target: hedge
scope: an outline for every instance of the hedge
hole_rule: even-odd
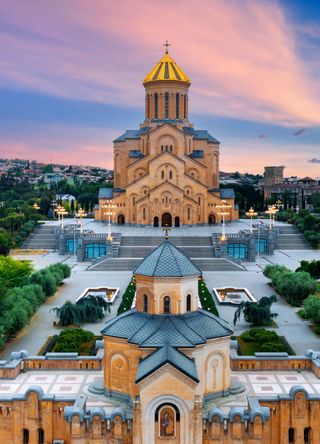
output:
[[[304,300],[310,295],[316,293],[319,288],[319,286],[316,281],[312,278],[308,272],[300,271],[293,272],[284,267],[277,265],[268,265],[264,270],[264,275],[270,278],[272,285],[278,293],[286,299],[288,303],[294,306],[300,306]]]
[[[2,343],[11,335],[13,335],[20,331],[28,322],[31,317],[36,311],[41,304],[45,301],[47,297],[53,295],[65,277],[70,276],[70,268],[64,264],[55,264],[36,272],[32,273],[30,277],[26,278],[26,284],[18,287],[8,288],[2,299],[0,309],[0,330],[3,331],[2,338]]]

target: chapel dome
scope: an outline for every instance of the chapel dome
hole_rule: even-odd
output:
[[[190,80],[182,70],[171,57],[166,51],[164,56],[161,58],[157,64],[149,73],[145,78],[143,83],[145,84],[150,82],[165,81],[174,81],[183,82],[189,84],[191,83]]]
[[[149,254],[135,269],[133,273],[136,275],[140,275],[156,277],[175,277],[198,276],[202,274],[198,268],[185,253],[169,241],[167,239]]]

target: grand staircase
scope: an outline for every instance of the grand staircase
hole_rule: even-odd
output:
[[[278,229],[277,242],[276,249],[281,250],[305,250],[312,249],[310,245],[303,236],[297,229],[294,225],[290,225],[286,226],[279,226]]]
[[[41,249],[52,250],[56,249],[56,242],[55,238],[54,227],[49,225],[39,225],[29,237],[27,238],[22,247],[24,249]]]
[[[163,241],[163,237],[129,236],[122,236],[118,253],[118,257],[102,260],[90,267],[89,270],[96,271],[132,271],[142,260],[146,256]],[[199,237],[193,236],[185,237],[172,236],[169,240],[186,253],[202,271],[241,271],[245,269],[228,258],[215,258],[213,248],[211,237]]]

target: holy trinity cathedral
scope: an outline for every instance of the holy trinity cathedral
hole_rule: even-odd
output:
[[[99,207],[96,211],[96,219],[104,220],[108,218],[102,207],[112,199],[113,209],[113,222],[156,226],[174,226],[200,224],[213,224],[221,220],[218,207],[223,199],[231,206],[227,219],[238,219],[238,213],[234,205],[234,193],[232,189],[219,189],[219,156],[220,142],[205,130],[196,130],[188,118],[189,107],[188,94],[191,81],[170,56],[167,49],[165,54],[157,64],[145,78],[143,83],[145,90],[145,119],[138,130],[128,130],[114,141],[114,189],[101,188],[99,195]]]

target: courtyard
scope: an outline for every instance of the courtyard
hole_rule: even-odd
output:
[[[107,286],[120,288],[120,295],[112,305],[111,313],[106,315],[103,321],[92,324],[86,324],[82,327],[98,335],[106,320],[115,316],[123,293],[132,275],[131,271],[87,271],[92,262],[77,263],[72,255],[61,256],[54,252],[49,252],[42,254],[18,254],[16,258],[32,260],[36,270],[56,262],[63,262],[69,264],[72,268],[72,273],[55,295],[47,300],[33,317],[30,323],[15,339],[10,342],[2,355],[2,359],[8,359],[12,351],[27,349],[30,356],[37,354],[49,336],[59,333],[59,328],[52,326],[56,319],[52,308],[63,305],[68,300],[75,302],[83,291],[88,287]],[[301,260],[320,259],[320,252],[313,250],[276,250],[274,255],[270,256],[262,255],[259,259],[259,263],[241,262],[246,271],[207,271],[203,273],[208,289],[212,292],[212,287],[224,287],[231,286],[247,288],[257,300],[264,296],[269,296],[275,293],[262,273],[264,267],[268,264],[278,264],[283,265],[293,270],[297,268]],[[277,295],[277,301],[272,307],[272,311],[278,313],[275,330],[280,336],[284,336],[296,354],[303,354],[308,349],[320,350],[320,338],[308,327],[308,322],[300,318],[296,313],[298,309],[292,307]],[[170,236],[207,236],[214,228],[218,233],[221,227],[189,227],[170,230]],[[155,235],[160,236],[164,235],[161,229],[151,227],[139,228],[127,226],[116,226],[115,230],[121,230],[124,235],[138,236]],[[220,315],[232,325],[236,307],[217,305]],[[85,228],[98,232],[106,232],[106,225],[89,219],[84,222]],[[227,231],[234,232],[247,226],[249,221],[240,221],[227,225]],[[234,328],[234,334],[238,335],[250,327],[242,318]]]

